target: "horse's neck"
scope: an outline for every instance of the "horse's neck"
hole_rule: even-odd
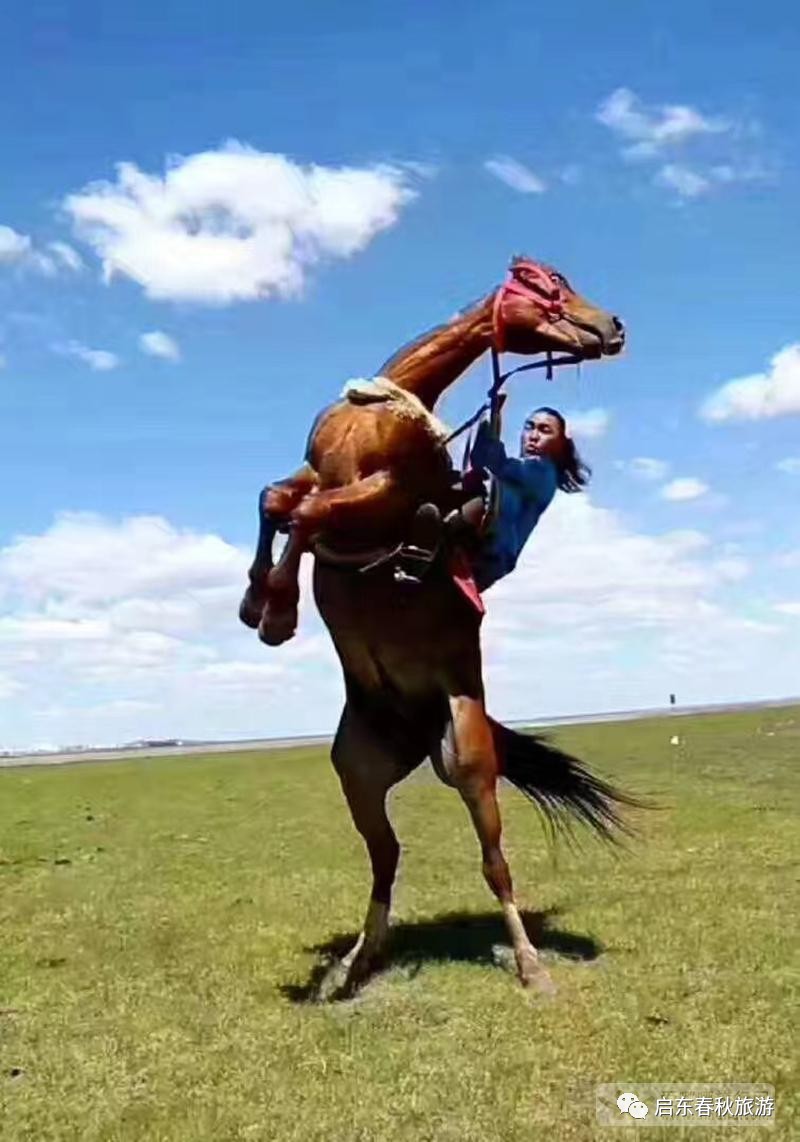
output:
[[[450,385],[479,357],[490,348],[492,341],[494,292],[446,325],[438,327],[399,351],[385,363],[379,372],[403,389],[416,395],[428,409],[433,409],[443,391]]]

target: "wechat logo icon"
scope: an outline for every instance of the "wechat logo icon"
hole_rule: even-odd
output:
[[[617,1106],[622,1114],[627,1114],[632,1118],[640,1120],[646,1118],[648,1111],[648,1107],[633,1093],[623,1093],[617,1099]]]

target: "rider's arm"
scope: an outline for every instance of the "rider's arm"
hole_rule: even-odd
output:
[[[537,457],[523,460],[507,456],[504,444],[492,435],[488,423],[484,421],[479,428],[471,455],[473,465],[486,469],[499,480],[515,485],[529,498],[545,501],[550,499],[554,493],[556,481],[554,467],[550,462]]]

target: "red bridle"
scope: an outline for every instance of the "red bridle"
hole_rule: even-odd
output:
[[[504,284],[498,289],[493,306],[493,332],[494,348],[497,353],[504,352],[506,344],[506,329],[502,311],[502,303],[510,293],[523,297],[532,302],[550,324],[556,322],[564,317],[563,291],[560,277],[553,271],[534,262],[525,262],[523,265],[512,267]]]
[[[502,302],[510,293],[531,301],[548,323],[553,324],[563,319],[572,320],[564,307],[564,283],[559,274],[545,266],[526,260],[513,265],[505,282],[498,289],[494,299],[492,312],[493,330],[491,353],[493,384],[487,395],[489,399],[477,411],[448,436],[444,443],[448,444],[470,428],[488,411],[495,436],[499,434],[501,400],[500,389],[511,376],[528,370],[545,369],[547,380],[552,380],[555,367],[568,364],[579,364],[582,358],[579,349],[573,354],[554,358],[551,351],[546,351],[545,359],[522,365],[503,373],[500,368],[500,355],[506,348],[505,325],[502,312]]]

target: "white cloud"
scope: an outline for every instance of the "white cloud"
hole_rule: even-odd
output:
[[[5,225],[0,225],[0,264],[15,264],[20,262],[28,256],[31,248],[31,241],[28,236],[20,234],[12,228]]]
[[[131,599],[170,599],[176,590],[204,590],[225,581],[242,569],[243,555],[217,536],[177,530],[159,516],[137,516],[113,523],[90,513],[63,513],[45,534],[19,537],[0,554],[0,601],[4,592],[36,605],[59,593],[88,609]],[[185,620],[184,613],[174,616],[180,626]]]
[[[178,529],[160,517],[137,517],[114,521],[87,513],[63,515],[43,534],[18,537],[0,553],[0,675],[4,691],[18,695],[0,719],[0,747],[31,745],[37,741],[114,743],[145,737],[256,737],[271,733],[322,732],[334,725],[343,693],[334,653],[310,599],[310,567],[302,566],[301,624],[296,639],[278,651],[268,650],[238,621],[237,612],[251,555],[215,535]]]
[[[529,193],[542,194],[546,189],[546,183],[528,167],[511,157],[507,156],[497,156],[486,161],[483,166],[487,171],[511,188],[521,193]]]
[[[653,183],[675,191],[681,199],[693,199],[709,193],[723,186],[760,181],[767,181],[771,177],[767,169],[760,164],[749,165],[743,164],[725,164],[706,166],[702,173],[694,167],[677,163],[665,163],[655,174]]]
[[[710,167],[709,174],[712,179],[720,184],[731,183],[764,182],[774,178],[776,172],[759,160],[748,159],[750,160],[734,163],[722,163]]]
[[[76,341],[71,341],[65,345],[56,347],[56,351],[63,355],[73,357],[85,363],[91,370],[99,372],[111,371],[119,366],[121,362],[116,354],[107,350],[90,348]]]
[[[606,432],[611,422],[611,416],[607,410],[599,408],[564,414],[568,432],[579,437],[596,438],[603,436]]]
[[[504,599],[510,604],[497,619],[503,627],[515,628],[522,637],[526,623],[516,621],[513,606],[527,599],[526,610],[541,612],[541,622],[557,631],[563,622],[576,629],[583,619],[593,630],[599,618],[615,627],[616,636],[624,633],[625,623],[633,626],[668,625],[720,585],[720,574],[713,566],[713,548],[707,536],[691,528],[653,536],[632,532],[613,510],[596,507],[585,494],[572,496],[560,495],[538,527],[535,541],[526,549],[517,572],[493,588],[487,599]]]
[[[678,104],[669,104],[649,109],[634,92],[621,86],[602,102],[596,113],[596,119],[629,143],[623,152],[627,157],[638,158],[651,157],[672,147],[676,147],[697,136],[725,132],[731,128],[726,120],[708,118],[691,106]]]
[[[694,477],[680,477],[672,480],[661,489],[661,497],[670,501],[686,501],[698,498],[709,491],[708,485]]]
[[[637,478],[649,482],[656,482],[664,479],[669,471],[669,464],[662,460],[649,457],[636,457],[627,462],[623,461],[616,462],[616,466],[624,471],[628,471]]]
[[[79,272],[84,268],[84,264],[79,254],[73,247],[62,241],[53,241],[48,244],[48,248],[59,262],[66,268],[74,272]]]
[[[142,351],[148,355],[177,363],[181,358],[180,348],[175,339],[160,331],[153,331],[142,334],[139,339],[139,344]]]
[[[0,702],[4,701],[16,696],[24,690],[24,687],[13,677],[0,673]]]
[[[301,166],[280,154],[264,153],[231,140],[221,149],[171,159],[164,176],[145,173],[132,163],[119,163],[116,182],[99,181],[67,197],[64,204],[78,233],[101,258],[106,281],[118,275],[134,279],[151,298],[219,304],[277,296],[292,297],[301,294],[309,271],[325,259],[349,257],[364,249],[376,235],[394,225],[403,209],[416,195],[411,179],[419,173],[406,166],[378,165],[366,168]]]
[[[787,474],[794,475],[800,475],[800,457],[787,457],[775,463],[776,469]]]
[[[27,269],[32,270],[48,278],[55,278],[58,274],[63,264],[59,258],[58,260],[52,254],[39,250],[32,250],[24,264]]]
[[[771,175],[766,165],[752,153],[752,136],[755,132],[755,124],[704,115],[694,107],[682,104],[669,104],[650,108],[630,89],[622,87],[613,92],[598,108],[595,118],[611,130],[624,144],[621,151],[623,158],[660,164],[652,177],[654,183],[676,193],[682,199],[695,199],[723,186],[769,179]],[[669,157],[691,148],[697,150],[704,161],[688,163]]]
[[[60,241],[49,242],[46,249],[37,249],[29,236],[19,233],[12,228],[4,225],[0,225],[0,264],[13,265],[21,268],[38,272],[47,277],[55,277],[61,269],[66,268],[72,271],[79,271],[83,264],[77,252],[69,245]]]
[[[569,164],[560,171],[560,179],[565,185],[572,186],[578,185],[581,181],[583,177],[583,168],[578,164]]]
[[[727,382],[709,396],[699,409],[702,418],[714,422],[767,419],[787,415],[800,414],[800,343],[794,343],[783,348],[772,357],[767,371]]]
[[[213,685],[243,691],[252,691],[254,687],[265,682],[271,682],[284,675],[284,669],[276,658],[264,662],[239,661],[214,662],[201,667],[198,672],[198,678],[213,683]]]
[[[706,193],[712,188],[712,181],[684,165],[671,163],[663,166],[656,175],[655,181],[659,184],[674,190],[683,198],[694,198]]]
[[[38,741],[103,743],[147,737],[217,738],[319,733],[333,730],[342,701],[342,683],[335,655],[311,601],[309,561],[302,566],[301,624],[295,640],[276,650],[267,649],[237,621],[237,610],[251,554],[218,536],[177,528],[158,516],[112,521],[92,514],[63,515],[43,534],[18,537],[0,553],[0,680],[9,697],[1,720],[0,747],[30,745]],[[726,601],[726,592],[752,571],[745,560],[694,529],[650,535],[637,532],[616,512],[596,507],[588,496],[559,496],[540,524],[515,573],[488,592],[484,639],[492,711],[502,717],[651,705],[677,686],[682,700],[710,701],[753,694],[752,660],[765,661],[758,683],[774,695],[789,692],[798,675],[800,649],[790,623],[773,610],[768,621]]]
[[[800,616],[800,601],[790,601],[777,604],[774,605],[774,610],[780,613],[795,616]]]
[[[665,704],[669,691],[677,690],[680,702],[699,702],[793,693],[800,670],[800,646],[787,623],[730,599],[727,593],[751,571],[746,562],[723,556],[707,536],[693,529],[650,536],[631,529],[619,513],[597,507],[587,495],[558,497],[541,522],[513,574],[488,591],[484,639],[490,707],[504,717],[529,718],[536,712],[564,713]],[[764,674],[753,681],[752,660],[764,661]]]
[[[752,569],[750,563],[744,558],[733,556],[729,556],[715,560],[712,566],[722,579],[733,582],[740,581],[745,578],[750,574]]]

